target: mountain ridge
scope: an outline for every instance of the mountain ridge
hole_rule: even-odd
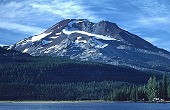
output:
[[[161,71],[170,72],[170,67],[169,69],[170,61],[170,54],[169,52],[159,48],[141,38],[136,35],[132,34],[129,32],[118,27],[116,23],[112,23],[108,21],[101,21],[97,23],[93,23],[85,19],[67,19],[59,22],[39,35],[33,36],[20,41],[13,46],[12,49],[26,53],[28,53],[34,56],[51,56],[55,57],[56,56],[60,56],[83,61],[90,61],[103,63],[108,64],[129,66],[137,69],[141,69]]]

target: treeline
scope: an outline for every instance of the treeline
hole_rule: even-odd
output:
[[[156,81],[156,77],[151,77],[146,85],[136,85],[124,82],[115,82],[111,81],[95,82],[96,81],[85,83],[86,82],[72,83],[52,84],[28,84],[20,83],[22,84],[16,83],[0,83],[0,100],[52,100],[56,101],[73,100],[96,100],[117,101],[153,101],[155,98],[165,100],[169,100],[170,96],[170,85],[165,75],[162,80]]]
[[[72,83],[54,84],[18,84],[14,83],[10,84],[1,83],[0,86],[0,100],[58,100],[56,101],[63,100],[107,100],[110,95],[114,89],[123,88],[121,87],[132,86],[128,83],[122,82],[102,81],[104,82],[92,82],[86,83],[82,82],[76,83]]]
[[[110,95],[109,100],[114,101],[166,101],[170,99],[170,84],[166,76],[167,75],[163,75],[163,78],[160,80],[156,80],[156,77],[154,76],[149,78],[148,83],[144,85],[140,85],[126,86],[120,89],[117,89],[117,88],[113,90],[112,94]]]

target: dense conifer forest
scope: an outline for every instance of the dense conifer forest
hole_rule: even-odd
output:
[[[116,66],[97,63],[87,62],[82,62],[63,58],[41,57],[33,57],[27,54],[23,54],[19,52],[13,51],[8,51],[0,47],[0,100],[98,100],[121,101],[133,101],[152,100],[156,98],[167,100],[169,100],[170,94],[170,87],[169,83],[168,76],[140,71],[127,67]]]

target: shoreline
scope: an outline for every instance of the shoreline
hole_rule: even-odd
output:
[[[84,100],[80,101],[52,101],[48,100],[50,101],[43,100],[45,101],[41,100],[43,101],[39,100],[35,101],[34,100],[32,101],[0,101],[0,103],[43,103],[41,104],[46,103],[82,103],[95,102],[108,102],[110,101],[98,100],[86,100],[82,101]]]
[[[44,100],[45,101],[41,100],[43,101],[39,100],[35,101],[37,100],[29,101],[19,101],[15,100],[17,101],[0,101],[0,103],[23,103],[24,104],[25,103],[30,104],[34,103],[39,104],[49,104],[47,103],[51,104],[55,103],[53,104],[57,103],[55,104],[60,103],[96,103],[100,102],[115,103],[170,103],[170,101],[158,102],[143,101],[112,101],[98,100],[87,100],[73,101],[50,101],[50,100],[48,101]]]

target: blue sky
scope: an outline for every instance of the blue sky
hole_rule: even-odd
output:
[[[80,18],[87,19],[93,22],[98,22],[101,20],[106,20],[117,23],[119,27],[124,29],[145,39],[150,42],[159,47],[170,51],[170,0],[0,0],[0,44],[5,44],[10,45],[15,43],[20,40],[40,33],[44,31],[56,23],[66,18]]]

